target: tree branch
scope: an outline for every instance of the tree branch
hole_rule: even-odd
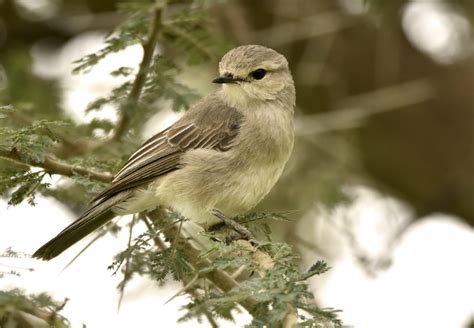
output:
[[[420,79],[392,86],[383,88],[345,99],[337,105],[335,110],[325,113],[309,115],[297,118],[295,131],[298,136],[309,136],[322,133],[359,127],[366,119],[373,115],[394,110],[402,109],[408,106],[418,104],[433,99],[435,95],[435,91],[431,83],[424,79]]]
[[[104,143],[103,141],[91,139],[92,138],[75,138],[59,131],[55,131],[54,135],[59,139],[60,143],[56,145],[52,152],[56,156],[60,158],[66,158],[83,154],[98,147]],[[6,114],[13,120],[25,126],[32,126],[35,120],[30,116],[24,114],[18,111],[11,111]]]
[[[131,116],[131,111],[137,104],[140,98],[153,57],[154,52],[159,38],[160,30],[162,23],[161,17],[163,9],[159,8],[155,10],[152,24],[148,38],[142,45],[143,49],[143,57],[132,85],[132,88],[125,103],[120,108],[121,115],[116,127],[111,137],[103,140],[97,140],[86,138],[74,139],[63,134],[58,135],[61,142],[54,151],[55,155],[61,158],[67,158],[73,156],[78,156],[94,150],[102,146],[115,141],[119,141],[126,131],[128,127]],[[15,117],[25,123],[31,124],[32,121],[29,118]]]
[[[119,121],[112,137],[111,136],[111,141],[118,141],[124,134],[128,126],[131,115],[131,110],[138,102],[145,84],[148,71],[152,61],[154,52],[159,38],[160,30],[162,23],[161,17],[162,15],[162,8],[158,8],[154,14],[154,18],[147,41],[142,45],[143,49],[143,57],[139,67],[139,70],[134,81],[127,101],[121,108],[121,117]]]
[[[15,150],[8,152],[9,151],[0,150],[0,157],[14,162],[23,165],[41,167],[47,172],[51,174],[57,174],[65,176],[69,176],[79,175],[87,177],[96,180],[104,182],[110,182],[113,177],[110,173],[93,171],[78,165],[73,165],[64,163],[59,161],[55,159],[49,155],[45,155],[43,162],[31,159],[29,160],[24,160],[25,156],[22,156],[19,152]]]
[[[250,243],[249,241],[245,240],[239,240],[238,243],[246,250],[251,254],[254,261],[260,265],[263,270],[259,272],[261,275],[265,275],[265,271],[273,268],[275,264],[272,258],[267,254],[263,252]],[[295,308],[290,304],[288,304],[288,310],[284,318],[281,323],[281,328],[291,328],[296,324],[297,320],[297,313]]]
[[[224,292],[227,292],[234,288],[239,286],[239,283],[223,270],[214,269],[213,271],[204,273],[204,276],[216,286]],[[195,247],[186,237],[181,235],[182,240],[186,240],[187,246],[183,249],[186,259],[197,271],[205,269],[211,265],[210,260],[200,256],[202,251]],[[249,242],[241,239],[239,243],[243,248],[251,254],[254,261],[259,264],[262,269],[259,274],[264,275],[266,270],[272,269],[274,265],[273,259],[267,254],[259,250]],[[296,309],[292,305],[288,305],[288,311],[281,324],[283,328],[292,328],[297,321]],[[147,214],[146,213],[145,223],[149,229],[153,231],[151,222],[158,220],[164,215],[163,209],[159,208]],[[256,299],[248,298],[238,303],[251,314],[257,304]],[[178,231],[178,227],[174,226],[162,232],[166,238],[171,240],[175,238]],[[159,237],[155,241],[156,246],[162,249],[163,243]]]
[[[194,299],[199,299],[200,297],[197,292],[188,288],[192,285],[193,281],[187,282],[183,281],[184,287],[180,292],[184,291],[190,294]],[[164,250],[168,247],[160,237],[157,235],[152,238],[155,244],[160,250]],[[150,232],[154,231],[153,224],[148,216],[144,215],[140,214],[140,219],[144,222]],[[207,311],[204,313],[212,328],[217,328],[219,327],[217,323],[214,319],[211,313]],[[176,295],[171,298],[173,298],[179,295]],[[166,302],[168,303],[171,299]]]
[[[216,269],[212,271],[203,273],[206,278],[207,279],[224,292],[228,292],[233,288],[239,286],[239,283],[235,280],[227,273],[221,270]],[[198,249],[191,243],[187,241],[187,246],[183,250],[187,261],[198,271],[208,268],[211,264],[209,259],[203,258],[200,256],[202,251]],[[252,298],[248,298],[238,303],[250,313],[251,313],[257,304],[256,300]],[[159,208],[146,214],[151,221],[159,220],[163,216],[162,209]],[[178,228],[175,226],[163,232],[166,238],[171,240],[174,238]],[[188,240],[183,236],[181,236],[182,240]]]
[[[326,12],[311,16],[293,20],[288,22],[272,26],[255,32],[252,39],[257,40],[257,44],[267,44],[273,47],[280,47],[298,41],[304,40],[338,32],[342,30],[358,24],[359,21],[350,17],[342,15],[337,12]]]

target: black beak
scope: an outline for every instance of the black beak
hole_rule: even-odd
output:
[[[226,73],[216,78],[211,82],[221,84],[228,83],[236,83],[240,80],[235,78],[234,78],[232,74],[230,73]]]

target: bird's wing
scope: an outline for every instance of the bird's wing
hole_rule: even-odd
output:
[[[96,196],[94,200],[106,199],[115,195],[120,192],[145,184],[166,173],[179,168],[181,155],[188,150],[201,148],[227,152],[232,146],[232,142],[237,135],[244,116],[238,110],[225,104],[214,94],[203,99],[189,110],[183,117],[170,127],[147,140],[128,160],[115,176],[110,187]]]

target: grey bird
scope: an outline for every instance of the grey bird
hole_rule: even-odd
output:
[[[247,212],[263,199],[278,180],[292,151],[294,139],[293,121],[295,101],[295,90],[293,81],[286,58],[272,49],[257,45],[245,45],[233,49],[224,55],[219,64],[219,77],[212,81],[223,86],[194,104],[176,123],[147,140],[128,160],[116,174],[110,186],[94,198],[92,204],[78,219],[41,247],[32,256],[36,258],[50,260],[116,216],[140,212],[161,206],[168,207],[205,228],[221,222],[222,216],[231,217]]]

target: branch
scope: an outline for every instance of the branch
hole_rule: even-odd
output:
[[[325,113],[309,115],[296,119],[296,133],[300,136],[305,136],[340,130],[355,128],[361,125],[363,121],[373,115],[389,111],[401,109],[433,99],[436,94],[430,82],[424,79],[422,79],[380,89],[345,99],[336,106],[336,110]]]
[[[59,139],[60,143],[56,145],[52,151],[54,155],[60,158],[66,158],[83,154],[87,152],[95,149],[105,143],[102,141],[90,138],[75,138],[59,131],[55,131],[53,135]],[[11,111],[6,114],[13,120],[25,126],[30,126],[34,124],[34,119],[30,116],[24,114],[18,111]]]
[[[261,275],[265,275],[265,271],[273,268],[275,264],[272,258],[267,254],[261,251],[253,245],[247,240],[238,240],[237,242],[246,250],[251,253],[254,261],[259,264],[262,269],[264,269],[259,272]],[[282,328],[291,328],[296,324],[297,320],[297,316],[296,309],[290,304],[288,304],[288,310],[285,317],[282,321]]]
[[[146,42],[142,44],[143,50],[143,58],[140,64],[139,69],[132,86],[128,99],[122,107],[121,105],[121,117],[115,130],[113,135],[110,140],[113,141],[118,141],[125,132],[128,126],[131,114],[130,111],[138,102],[145,84],[148,72],[159,37],[160,28],[162,24],[161,16],[162,14],[162,8],[155,10],[153,24],[150,29],[150,33]]]
[[[358,20],[333,12],[326,12],[303,18],[274,26],[255,32],[254,39],[258,41],[258,43],[271,45],[273,47],[280,47],[294,42],[313,38],[338,32],[342,30],[358,24]]]
[[[193,298],[198,299],[201,297],[198,294],[198,293],[189,288],[194,282],[194,279],[186,283],[182,290],[166,302],[167,303],[184,291],[190,294]],[[163,240],[157,235],[153,236],[153,240],[158,249],[162,251],[166,249],[167,247]],[[150,218],[145,215],[140,214],[140,219],[144,222],[150,232],[154,231],[153,224],[150,219]],[[215,320],[210,312],[206,311],[204,313],[212,328],[217,328],[219,327]],[[182,282],[185,283],[185,281]]]
[[[209,272],[204,272],[203,275],[216,286],[224,292],[228,292],[233,288],[239,286],[238,282],[232,278],[229,274],[221,270],[216,269]],[[186,241],[188,245],[183,250],[186,260],[198,271],[208,268],[211,264],[209,259],[203,258],[200,256],[202,251],[198,249],[190,242]],[[251,313],[257,304],[256,300],[252,298],[248,298],[238,303],[250,313]],[[160,208],[146,214],[151,221],[159,220],[163,214]],[[173,227],[163,232],[165,237],[171,240],[174,238],[178,228],[174,226]],[[187,240],[187,237],[181,236],[182,240]]]
[[[67,158],[73,156],[78,156],[94,150],[109,143],[120,140],[123,135],[126,131],[131,117],[131,109],[136,106],[140,98],[152,60],[155,49],[158,41],[161,24],[161,20],[162,8],[155,10],[153,22],[147,40],[142,44],[143,50],[143,57],[139,67],[139,70],[132,85],[132,88],[125,103],[120,107],[121,116],[111,137],[103,140],[97,140],[86,138],[74,139],[64,134],[56,134],[62,142],[54,150],[54,154],[61,158]],[[15,119],[25,124],[31,124],[33,120],[20,114],[13,114]]]
[[[37,161],[32,159],[24,160],[25,156],[22,156],[19,152],[15,150],[8,152],[9,151],[0,150],[0,157],[14,162],[23,165],[39,167],[43,168],[47,172],[51,174],[57,174],[70,177],[75,175],[79,175],[87,177],[96,180],[104,182],[110,182],[113,177],[110,173],[100,172],[93,171],[78,165],[72,165],[60,162],[49,155],[45,155],[43,161]]]
[[[214,61],[217,59],[215,54],[206,44],[202,42],[192,34],[187,32],[186,30],[178,27],[176,26],[170,25],[167,27],[169,31],[193,44],[193,45],[207,56],[212,60]]]
[[[197,271],[204,270],[203,276],[224,292],[227,292],[234,288],[239,286],[239,283],[230,275],[224,271],[216,269],[208,273],[204,269],[208,268],[211,264],[209,259],[201,257],[201,251],[188,241],[189,239],[181,235],[180,238],[186,241],[187,245],[183,250],[186,259]],[[259,250],[248,241],[240,240],[239,244],[252,255],[253,260],[260,265],[262,269],[259,273],[264,276],[266,270],[272,269],[274,265],[273,259],[267,254]],[[297,320],[296,310],[292,305],[288,305],[288,311],[285,317],[282,321],[282,328],[288,328],[293,327]],[[159,208],[147,214],[144,221],[148,228],[153,232],[152,223],[148,220],[154,221],[159,220],[164,214],[162,209]],[[257,304],[255,298],[248,298],[238,303],[251,314]],[[170,240],[175,238],[178,231],[178,227],[174,226],[162,232]],[[158,248],[163,248],[163,243],[158,236],[155,242]]]

